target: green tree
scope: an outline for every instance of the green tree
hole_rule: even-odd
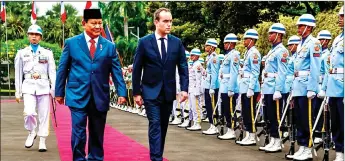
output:
[[[76,8],[69,4],[65,4],[66,14],[67,12],[67,17],[66,21],[64,25],[64,38],[63,35],[63,25],[60,18],[60,3],[57,3],[53,5],[52,9],[47,11],[44,17],[42,17],[38,19],[38,23],[42,24],[42,28],[44,31],[44,35],[43,37],[45,41],[52,43],[56,43],[60,45],[61,47],[63,44],[63,40],[69,37],[71,37],[81,33],[83,30],[81,24],[82,20],[80,16],[77,16],[77,12]]]

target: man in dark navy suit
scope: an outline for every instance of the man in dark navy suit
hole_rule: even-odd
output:
[[[100,36],[102,25],[102,19],[100,9],[85,9],[82,24],[85,31],[79,35],[73,37],[66,40],[59,64],[57,74],[55,91],[56,101],[62,105],[65,97],[66,101],[66,105],[70,108],[72,120],[72,136],[71,140],[73,156],[73,161],[82,161],[86,160],[85,155],[86,131],[87,117],[88,119],[88,129],[89,133],[88,148],[89,153],[87,160],[92,161],[104,160],[104,153],[103,146],[104,134],[107,112],[109,109],[110,94],[109,79],[110,72],[119,97],[118,104],[122,104],[126,102],[126,88],[116,50],[115,44]]]
[[[134,60],[132,80],[133,86],[133,95],[136,103],[140,106],[144,103],[149,124],[149,133],[150,159],[153,161],[162,161],[165,140],[170,114],[172,110],[172,106],[176,96],[176,81],[175,77],[177,65],[180,78],[181,92],[180,102],[185,101],[188,97],[188,67],[185,54],[185,50],[180,39],[174,36],[169,35],[172,24],[172,16],[170,10],[166,8],[160,8],[154,12],[154,23],[156,28],[155,32],[140,39],[138,43]]]

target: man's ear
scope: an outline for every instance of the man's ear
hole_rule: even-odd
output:
[[[86,24],[85,20],[82,20],[82,25],[84,26]]]

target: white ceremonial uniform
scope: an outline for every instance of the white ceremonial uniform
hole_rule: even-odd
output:
[[[52,93],[54,94],[56,75],[56,68],[54,59],[52,51],[38,46],[36,53],[33,53],[33,49],[29,46],[25,48],[18,51],[15,58],[15,78],[16,98],[23,96],[24,104],[24,126],[27,130],[32,131],[37,127],[37,121],[35,117],[37,115],[36,110],[36,106],[38,111],[39,126],[39,130],[37,134],[42,137],[45,137],[49,135],[49,123],[50,103],[50,99],[49,94]],[[35,77],[39,75],[39,78]]]

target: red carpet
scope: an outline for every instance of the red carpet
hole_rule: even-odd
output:
[[[132,139],[113,128],[107,124],[105,128],[104,149],[104,160],[107,161],[150,161],[149,156],[149,150],[145,147]],[[71,140],[71,119],[70,110],[65,106],[57,104],[56,112],[57,122],[58,127],[55,127],[55,123],[53,113],[51,112],[52,123],[57,137],[57,143],[60,153],[60,157],[62,161],[72,161]],[[86,155],[87,153],[87,143],[86,145]]]

